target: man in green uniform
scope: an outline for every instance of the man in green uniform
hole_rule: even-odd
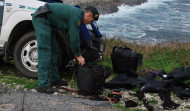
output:
[[[80,46],[79,33],[79,29],[80,23],[86,24],[90,24],[92,21],[96,20],[99,16],[98,10],[94,7],[91,6],[86,8],[85,10],[80,9],[67,4],[57,3],[49,3],[51,4],[46,4],[38,9],[32,16],[32,22],[37,36],[38,60],[38,85],[36,89],[39,92],[51,94],[58,91],[57,90],[56,88],[52,88],[52,86],[56,86],[58,85],[65,86],[69,84],[67,82],[60,79],[57,67],[57,54],[56,33],[56,29],[68,29],[69,33],[68,44],[69,44],[71,49],[75,56],[81,66],[85,64],[85,60],[84,59],[81,55]]]

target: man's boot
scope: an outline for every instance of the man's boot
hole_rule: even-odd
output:
[[[59,91],[55,88],[53,88],[49,86],[45,87],[38,87],[35,89],[39,92],[48,94],[52,94],[56,92],[57,92]]]
[[[59,91],[58,90],[58,89],[50,87],[51,86],[46,86],[48,87],[38,87],[35,89],[39,92],[48,94],[52,94]]]
[[[64,80],[60,80],[56,81],[50,82],[50,86],[68,86],[68,82]]]

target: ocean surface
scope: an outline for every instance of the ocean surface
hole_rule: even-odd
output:
[[[105,35],[109,38],[110,37],[118,37],[124,39],[124,40],[142,42],[151,42],[155,43],[160,42],[172,42],[179,41],[183,42],[190,41],[190,0],[148,0],[148,2],[142,4],[137,6],[129,6],[125,5],[119,6],[119,11],[115,13],[111,14],[101,15],[97,23],[98,23],[101,33]]]

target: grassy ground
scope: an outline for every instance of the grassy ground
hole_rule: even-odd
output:
[[[138,44],[134,42],[133,43],[129,43],[120,39],[116,39],[112,38],[113,39],[106,39],[106,49],[105,53],[104,60],[100,62],[100,64],[112,68],[111,60],[110,55],[114,46],[120,46],[125,45],[129,47],[139,53],[143,53],[143,63],[142,67],[138,67],[137,73],[138,71],[145,69],[155,69],[160,70],[164,69],[167,73],[178,67],[183,66],[185,67],[190,66],[190,43],[180,43],[176,42],[168,43],[160,43],[152,45],[153,44],[146,43]],[[8,84],[12,87],[17,87],[19,84],[22,89],[26,88],[31,89],[35,88],[37,84],[37,80],[29,79],[24,77],[18,74],[20,73],[16,71],[12,61],[12,63],[8,64],[0,64],[0,84],[4,83]],[[70,74],[66,74],[61,76],[66,79],[70,82],[71,86],[72,87],[76,87],[76,78],[72,79],[72,75]],[[120,108],[126,110],[130,110],[116,103],[115,107]],[[157,100],[151,100],[150,103],[157,104]],[[111,77],[113,77],[117,74],[112,73]],[[135,90],[131,90],[134,91],[138,90],[138,86]],[[190,80],[188,80],[184,82],[190,82]],[[137,111],[139,110],[134,110]]]
[[[114,39],[107,39],[106,42],[106,48],[105,59],[103,62],[103,64],[110,66],[111,66],[110,62],[111,62],[109,54],[110,55],[112,51],[112,49],[113,47],[118,45],[120,46],[125,45],[128,47],[129,47],[139,53],[142,53],[143,55],[143,63],[142,67],[140,67],[139,66],[138,71],[141,69],[148,68],[163,69],[168,72],[172,71],[174,68],[182,66],[186,67],[190,65],[190,43],[180,43],[176,42],[170,43],[160,43],[152,45],[153,44],[147,43],[138,44],[134,42],[133,43],[129,43],[121,40],[122,39],[116,39],[112,38]]]
[[[0,67],[0,84],[4,83],[9,85],[10,86],[14,88],[19,87],[21,89],[28,88],[26,89],[31,89],[35,88],[37,84],[37,80],[25,78],[26,77],[21,76],[14,66],[14,64],[12,63],[8,64],[1,64]]]

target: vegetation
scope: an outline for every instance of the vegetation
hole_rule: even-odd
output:
[[[122,106],[122,104],[117,103],[113,105],[115,106],[114,107],[118,109],[121,109],[125,111],[148,111],[146,110],[138,109],[128,108],[124,107],[126,106]]]
[[[180,43],[178,42],[162,43],[153,44],[149,43],[143,43],[139,44],[135,42],[128,42],[121,39],[117,39],[113,38],[110,39],[106,39],[106,49],[105,53],[104,60],[100,62],[101,65],[110,67],[113,73],[113,70],[110,55],[114,46],[121,46],[125,45],[125,46],[129,47],[139,53],[143,54],[143,63],[142,67],[138,67],[138,72],[143,69],[150,69],[152,68],[160,70],[164,69],[167,73],[171,71],[175,68],[182,66],[186,67],[190,65],[190,43]],[[12,84],[13,88],[15,84],[22,85],[24,89],[25,88],[31,89],[36,87],[37,84],[37,80],[34,80],[23,77],[19,75],[19,71],[18,73],[13,65],[14,64],[13,60],[10,64],[2,65],[0,63],[0,83]],[[72,75],[68,74],[62,76],[62,77],[67,79],[72,85],[73,88],[75,84],[76,86],[76,78],[74,78],[74,82],[73,83]],[[111,77],[113,77],[117,74],[112,73]],[[188,79],[185,83],[189,82],[189,80]],[[134,91],[138,90],[138,88],[137,87]]]
[[[185,108],[190,109],[190,105],[186,105],[188,106],[185,106]]]
[[[9,84],[11,86],[9,87],[15,88],[17,88],[15,87],[19,85],[19,88],[21,89],[28,88],[26,89],[31,89],[35,88],[37,84],[37,80],[29,79],[24,77],[20,75],[19,76],[19,72],[17,72],[13,64],[15,63],[10,63],[12,64],[1,64],[0,67],[0,84],[5,83],[5,84]]]
[[[121,46],[125,45],[125,46],[129,47],[139,53],[143,54],[143,63],[142,67],[138,67],[137,73],[138,71],[145,69],[155,69],[160,70],[164,69],[167,72],[171,72],[174,68],[181,67],[181,66],[186,67],[190,65],[190,43],[180,43],[176,42],[164,43],[153,44],[147,43],[142,44],[144,43],[139,44],[135,42],[131,43],[125,41],[120,39],[110,38],[112,39],[106,39],[106,49],[104,59],[104,60],[98,63],[102,65],[110,67],[113,73],[113,70],[110,55],[114,46]],[[9,86],[13,87],[14,88],[20,85],[20,87],[24,89],[25,88],[32,89],[36,87],[37,85],[37,80],[31,79],[26,78],[18,74],[20,73],[16,71],[16,70],[14,66],[14,61],[13,61],[9,64],[0,64],[0,87],[2,83],[9,84]],[[69,85],[70,84],[72,88],[76,88],[76,74],[74,78],[73,79],[73,74],[64,74],[66,73],[62,74],[62,78],[64,78],[69,81]],[[119,104],[115,104],[114,107],[128,111],[141,111],[138,109],[126,108],[123,106]],[[152,104],[156,104],[159,102],[155,100],[153,100],[148,101]],[[139,88],[139,86],[138,85],[135,89],[129,91],[131,91],[136,92]],[[113,74],[109,77],[112,78],[118,74],[112,73]],[[187,81],[183,81],[186,83],[190,82],[190,80],[185,80]],[[189,106],[185,107],[189,109]],[[1,93],[3,93],[2,90]],[[161,78],[156,78],[159,79]]]
[[[125,45],[125,46],[129,47],[139,53],[143,54],[143,63],[142,67],[140,67],[139,66],[138,71],[142,69],[147,68],[163,69],[167,72],[169,72],[173,70],[174,68],[182,66],[186,67],[190,65],[190,43],[171,42],[165,43],[156,43],[158,44],[145,43],[137,44],[136,42],[130,43],[120,39],[110,38],[112,39],[106,39],[106,46],[105,59],[102,63],[103,65],[108,64],[108,66],[112,65],[110,64],[111,60],[110,57],[109,57],[112,51],[112,48],[115,46],[121,46]]]
[[[158,104],[158,101],[153,99],[148,101],[150,102],[148,103],[154,104]]]

